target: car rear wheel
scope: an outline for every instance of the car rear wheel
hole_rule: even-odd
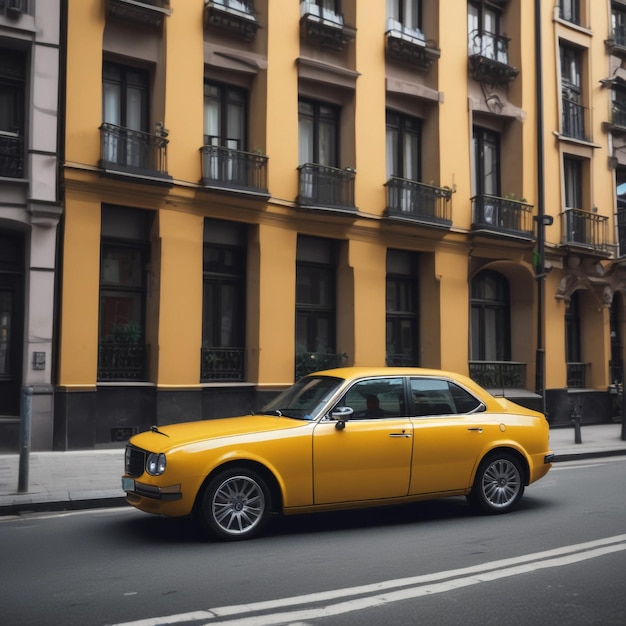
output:
[[[482,462],[478,469],[472,490],[468,499],[474,507],[485,513],[492,514],[505,513],[510,511],[516,506],[523,494],[524,490],[523,474],[520,463],[513,455],[503,452],[487,456]]]
[[[248,539],[258,535],[267,523],[271,507],[269,490],[263,478],[252,470],[238,468],[222,472],[210,481],[203,492],[200,509],[202,520],[209,533],[216,538],[230,541]]]

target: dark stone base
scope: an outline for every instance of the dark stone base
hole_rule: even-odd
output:
[[[260,392],[253,386],[210,387],[186,390],[157,390],[153,385],[125,386],[105,385],[89,391],[75,391],[57,390],[55,396],[53,445],[55,450],[87,449],[106,445],[123,444],[134,434],[147,430],[152,426],[248,414],[259,409],[279,392]]]
[[[606,391],[579,389],[552,389],[546,390],[546,414],[551,427],[565,426],[570,427],[574,424],[574,417],[579,417],[582,424],[595,424],[612,423],[616,413],[615,396]]]

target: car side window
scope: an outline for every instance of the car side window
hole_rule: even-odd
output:
[[[454,383],[450,382],[449,387],[456,406],[456,413],[461,414],[465,414],[473,412],[481,406],[482,402],[463,388]]]
[[[352,408],[354,412],[351,419],[366,419],[392,417],[397,417],[403,414],[402,406],[404,402],[403,379],[399,377],[391,378],[378,378],[359,381],[349,389],[340,403],[341,406],[347,406]]]
[[[451,381],[440,379],[439,378],[411,378],[410,384],[411,396],[413,403],[414,416],[450,415],[470,413],[480,406],[481,402],[464,389]]]

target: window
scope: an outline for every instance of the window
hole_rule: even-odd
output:
[[[560,0],[559,17],[562,19],[575,24],[580,24],[580,0]]]
[[[0,48],[0,57],[2,61],[0,65],[0,177],[17,178],[22,178],[24,174],[24,132],[25,88],[26,64],[24,55],[15,51]]]
[[[410,383],[410,388],[412,403],[411,416],[427,416],[461,414],[468,413],[475,410],[481,406],[481,402],[461,387],[450,381],[432,378],[411,378]]]
[[[296,346],[297,358],[310,362],[312,369],[307,370],[323,369],[319,360],[330,359],[330,366],[334,366],[336,331],[336,251],[332,241],[309,237],[299,236],[297,248],[296,283]],[[297,366],[296,370],[299,377],[304,371]]]
[[[399,23],[408,30],[421,31],[422,13],[421,0],[387,0],[387,14],[388,20],[392,20]]]
[[[614,85],[612,92],[612,110],[611,121],[613,124],[622,128],[626,128],[626,88],[621,85]]]
[[[580,388],[584,386],[584,364],[582,363],[581,334],[580,304],[579,291],[575,291],[571,297],[565,313],[565,345],[567,368],[567,383],[568,387]]]
[[[404,402],[404,386],[403,379],[399,377],[393,378],[379,378],[360,381],[351,387],[339,404],[341,406],[348,406],[355,411],[350,419],[366,419],[404,416],[403,406]]]
[[[236,150],[247,150],[246,130],[247,110],[247,91],[238,88],[214,83],[206,83],[204,101],[204,125],[205,145],[214,145]]]
[[[152,215],[146,211],[116,207],[102,207],[102,231],[101,254],[98,380],[145,380],[145,306],[147,265],[149,260],[149,232]]]
[[[621,6],[614,4],[612,8],[612,35],[615,43],[621,46],[626,46],[626,7]]]
[[[474,149],[474,185],[475,195],[485,195],[500,196],[500,138],[498,134],[490,130],[478,127],[474,127],[473,137]]]
[[[301,3],[301,16],[306,14],[321,17],[325,20],[341,24],[342,22],[340,0],[303,0]]]
[[[583,202],[582,197],[582,160],[569,157],[564,157],[564,176],[565,198],[565,207],[568,209],[582,209]]]
[[[247,233],[244,227],[212,220],[205,220],[205,227],[203,261],[203,315],[201,380],[244,380],[245,327],[246,317],[246,295]]]
[[[386,119],[386,142],[387,164],[387,179],[397,177],[419,182],[421,176],[421,123],[418,119],[405,116],[387,110]]]
[[[339,112],[336,107],[317,102],[299,100],[299,165],[312,163],[332,167],[338,167],[339,158],[338,151],[338,132]]]
[[[483,56],[503,63],[507,63],[508,56],[507,52],[508,42],[501,34],[501,11],[499,7],[488,2],[479,2],[471,1],[468,5],[468,20],[469,54]]]
[[[507,279],[499,273],[489,270],[483,270],[471,280],[471,360],[501,362],[510,360],[510,308],[509,285]]]
[[[149,77],[146,71],[105,61],[103,65],[103,121],[110,131],[105,142],[103,157],[105,161],[137,167],[150,167],[149,155],[146,146],[146,138],[141,134],[149,132]]]
[[[581,86],[582,64],[582,56],[580,50],[572,46],[560,45],[561,76],[562,110],[562,132],[565,136],[580,139],[585,139],[584,109]]]
[[[619,246],[619,256],[622,257],[626,256],[626,168],[619,167],[616,171],[617,214]]]
[[[418,307],[417,256],[408,252],[391,250],[387,254],[386,303],[386,361],[388,366],[415,366],[419,365],[418,334]]]

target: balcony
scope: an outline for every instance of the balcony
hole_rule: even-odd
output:
[[[407,220],[429,226],[448,229],[452,226],[450,201],[451,197],[451,190],[400,178],[393,177],[386,183],[387,193],[387,214],[390,218]]]
[[[469,368],[470,378],[475,382],[485,388],[490,389],[521,389],[525,388],[526,373],[526,364],[521,362],[499,361],[469,361]]]
[[[584,252],[610,258],[612,246],[608,243],[608,217],[595,213],[577,209],[566,209],[561,215],[561,228],[562,236],[560,245],[564,248],[578,252]]]
[[[566,362],[567,374],[567,388],[576,388],[580,389],[586,387],[586,371],[589,364],[580,362]]]
[[[105,382],[118,381],[122,382],[133,381],[146,381],[146,367],[148,351],[148,347],[144,345],[119,342],[101,341],[98,346],[98,366],[97,377],[99,382]]]
[[[108,15],[116,17],[128,21],[153,27],[159,27],[163,24],[164,17],[171,14],[169,7],[169,0],[106,0],[107,11]]]
[[[524,202],[511,199],[488,195],[481,195],[471,198],[472,206],[472,231],[476,233],[514,238],[529,242],[534,241],[533,218],[533,206]]]
[[[259,27],[254,6],[253,0],[207,0],[205,4],[204,17],[205,25],[214,27],[218,29],[227,31],[241,38],[245,41],[252,41],[255,37]]]
[[[332,354],[308,352],[296,353],[295,372],[295,379],[297,380],[303,376],[318,371],[335,368],[343,366],[347,356],[346,354]]]
[[[243,381],[245,368],[245,348],[202,348],[201,353],[201,382],[214,382],[221,381],[228,382]]]
[[[605,44],[609,53],[625,58],[626,58],[626,25],[621,24],[615,27],[614,26],[610,39],[605,40]]]
[[[348,169],[342,169],[316,164],[304,164],[298,168],[299,172],[299,195],[297,201],[301,208],[325,209],[342,212],[356,213],[356,208],[354,204],[354,187],[355,171]]]
[[[0,177],[7,178],[24,178],[24,172],[23,137],[16,133],[0,131]]]
[[[324,47],[340,51],[345,45],[354,40],[356,33],[355,29],[345,24],[343,14],[334,11],[321,6],[310,0],[305,0],[300,3],[301,15],[301,32],[309,39]]]
[[[626,102],[623,96],[618,100],[614,100],[612,107],[610,122],[602,122],[602,129],[606,132],[611,132],[618,135],[622,135],[626,134]]]
[[[469,67],[472,78],[477,81],[496,87],[508,87],[518,75],[519,70],[508,63],[508,50],[509,38],[484,31],[474,30],[469,34]]]
[[[562,100],[562,132],[563,136],[583,141],[589,141],[585,129],[589,126],[586,122],[588,113],[586,108],[575,99],[569,98],[564,94]]]
[[[260,154],[241,151],[219,146],[205,145],[201,149],[202,185],[216,190],[237,191],[253,194],[261,195],[265,198],[269,197],[267,189],[267,167],[268,157]]]
[[[121,127],[105,122],[100,128],[101,134],[101,154],[100,167],[109,174],[114,174],[161,180],[170,184],[171,178],[167,173],[167,147],[168,141],[166,137],[167,132],[163,129],[156,135]]]
[[[432,65],[440,56],[440,51],[432,40],[426,40],[424,35],[419,29],[407,27],[397,20],[388,18],[386,36],[386,53],[389,58],[408,64],[423,71],[428,71]]]

